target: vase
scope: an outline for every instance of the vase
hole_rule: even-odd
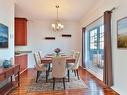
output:
[[[11,64],[10,60],[4,60],[3,65],[4,68],[7,68],[11,66]]]
[[[56,53],[56,56],[59,56],[60,54],[61,53]]]

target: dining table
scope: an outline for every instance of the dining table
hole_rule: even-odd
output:
[[[55,56],[49,55],[44,56],[46,57],[41,58],[41,63],[46,64],[52,63],[52,58]],[[66,63],[75,63],[75,58],[71,57],[72,56],[63,55],[61,56],[66,57]]]

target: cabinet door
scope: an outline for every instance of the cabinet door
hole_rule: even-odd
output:
[[[15,45],[19,46],[26,45],[27,45],[27,20],[24,18],[15,18]]]
[[[27,54],[24,55],[16,56],[15,57],[15,63],[16,65],[20,65],[20,72],[24,71],[27,67],[27,60],[28,62]]]
[[[15,56],[15,63],[16,65],[20,65],[19,62],[20,58],[19,60],[19,56]]]
[[[25,55],[20,56],[20,67],[21,71],[25,70],[27,67],[27,54]]]

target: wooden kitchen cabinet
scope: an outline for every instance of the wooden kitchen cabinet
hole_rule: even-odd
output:
[[[20,65],[20,73],[24,72],[27,68],[28,60],[28,55],[26,54],[23,54],[15,56],[15,63],[16,65]]]
[[[15,46],[23,46],[27,45],[27,19],[25,18],[15,18]]]

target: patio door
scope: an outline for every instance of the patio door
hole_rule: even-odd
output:
[[[83,59],[84,63],[83,63],[86,69],[88,70],[98,77],[102,80],[103,80],[103,76],[104,60],[104,27],[102,18],[98,21],[93,23],[93,25],[86,27],[84,31],[83,32],[83,56],[84,54]]]

